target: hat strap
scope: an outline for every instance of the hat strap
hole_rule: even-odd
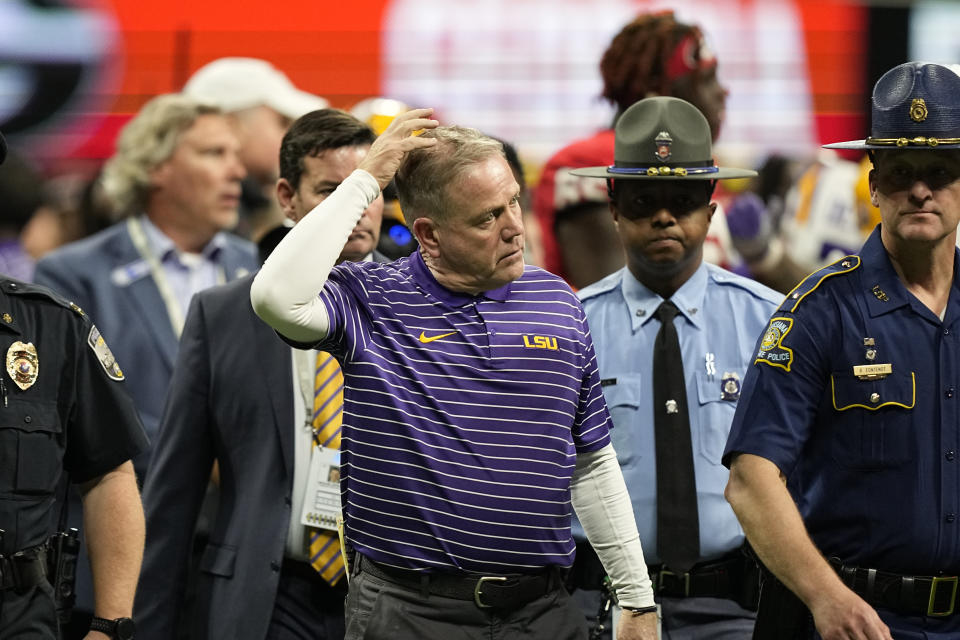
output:
[[[878,138],[868,137],[864,142],[869,145],[905,147],[910,146],[924,146],[935,147],[941,144],[953,145],[954,144],[960,144],[960,138],[941,138],[917,136],[919,137],[909,138],[904,137],[898,138]]]
[[[685,167],[652,166],[648,167],[619,167],[611,164],[608,168],[609,173],[625,175],[646,175],[651,177],[660,176],[683,177],[689,175],[716,173],[720,170],[717,166],[699,167],[693,167],[689,168]]]

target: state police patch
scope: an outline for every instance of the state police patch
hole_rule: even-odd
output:
[[[119,381],[123,380],[124,376],[114,356],[96,326],[92,326],[88,338],[88,344],[95,354],[106,373],[111,379]]]
[[[792,350],[781,345],[782,341],[792,328],[793,319],[784,317],[773,317],[770,322],[764,334],[756,357],[755,364],[760,362],[789,371],[792,363],[793,355]]]

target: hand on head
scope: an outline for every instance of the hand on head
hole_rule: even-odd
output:
[[[432,129],[439,126],[439,121],[428,118],[433,112],[432,108],[410,110],[396,117],[387,128],[376,140],[363,160],[358,167],[373,175],[382,189],[392,180],[405,154],[412,149],[434,146],[437,140],[430,138],[423,138],[414,134],[417,130]]]

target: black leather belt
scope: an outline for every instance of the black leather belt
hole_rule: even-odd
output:
[[[656,596],[677,598],[692,597],[712,597],[738,600],[746,577],[746,557],[738,551],[735,555],[731,555],[721,559],[697,564],[686,573],[676,573],[660,565],[651,565],[648,569]]]
[[[551,567],[538,574],[498,575],[487,576],[478,574],[430,573],[393,567],[375,563],[358,553],[355,557],[356,567],[355,573],[366,573],[383,580],[421,592],[424,597],[430,594],[461,600],[472,601],[481,609],[516,609],[542,596],[559,589],[563,582],[560,568]]]
[[[0,556],[0,591],[11,589],[22,592],[39,584],[46,579],[46,545],[40,545],[20,551],[8,556]]]
[[[830,563],[837,572],[844,583],[871,605],[884,608],[907,615],[919,615],[935,617],[943,617],[960,614],[957,608],[958,576],[912,576],[877,570],[844,565],[839,558],[831,558]]]

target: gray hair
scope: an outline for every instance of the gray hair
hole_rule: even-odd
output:
[[[218,107],[200,102],[181,94],[167,94],[155,97],[146,103],[132,120],[125,125],[119,136],[114,154],[105,164],[101,179],[104,192],[113,203],[117,212],[123,215],[139,212],[146,206],[150,190],[150,173],[172,156],[179,142],[181,134],[192,126],[201,115],[222,113]]]
[[[427,217],[439,222],[445,220],[450,215],[447,189],[467,169],[494,156],[505,157],[502,142],[482,133],[476,129],[456,126],[435,128],[424,133],[423,138],[436,138],[439,142],[432,147],[411,150],[405,157],[396,175],[396,184],[399,201],[407,221],[411,223],[418,217]]]

